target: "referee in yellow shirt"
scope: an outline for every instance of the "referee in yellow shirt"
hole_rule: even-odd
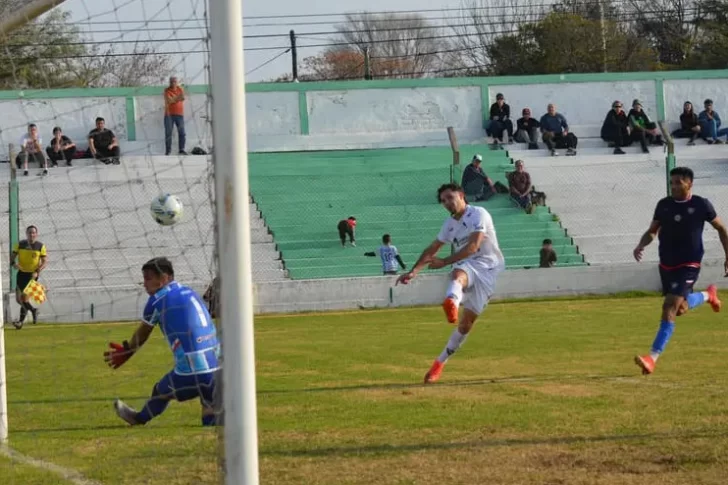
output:
[[[27,239],[19,241],[12,249],[10,265],[18,270],[16,281],[16,301],[21,307],[19,319],[13,323],[16,329],[22,328],[25,319],[29,310],[32,315],[34,325],[37,321],[37,309],[32,306],[29,301],[30,297],[22,292],[32,280],[37,280],[41,271],[47,265],[47,255],[45,245],[37,239],[38,235],[38,228],[32,225],[27,227],[26,232]]]

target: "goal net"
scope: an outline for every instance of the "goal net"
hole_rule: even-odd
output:
[[[167,339],[156,329],[143,348],[118,370],[108,369],[102,355],[110,342],[130,341],[149,297],[143,285],[142,265],[153,258],[166,257],[173,263],[175,280],[203,295],[217,273],[211,116],[211,98],[208,91],[209,65],[208,13],[205,1],[167,1],[117,0],[110,2],[72,1],[63,4],[3,35],[0,56],[0,155],[1,211],[4,308],[9,428],[9,442],[0,460],[2,483],[25,483],[29,474],[49,475],[48,484],[79,476],[87,483],[220,483],[220,440],[215,428],[201,427],[200,400],[171,404],[164,414],[133,431],[116,414],[112,403],[118,398],[140,411],[156,384],[173,366]],[[16,301],[25,274],[36,250],[48,259],[38,278],[44,298],[32,296],[28,303],[37,311],[37,320]],[[151,216],[150,205],[160,194],[173,194],[184,206],[178,222],[164,227]],[[0,0],[0,12],[14,11],[18,1]],[[33,225],[44,252],[26,230]],[[46,469],[30,471],[36,462],[50,464]],[[9,267],[13,250],[20,268]]]

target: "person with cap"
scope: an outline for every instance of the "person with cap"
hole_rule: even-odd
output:
[[[629,124],[632,130],[633,139],[641,140],[644,137],[650,143],[654,145],[663,145],[662,135],[655,122],[651,121],[648,115],[643,109],[641,102],[635,98],[632,103],[632,108],[628,114]]]
[[[701,127],[701,138],[710,144],[723,144],[724,142],[718,138],[724,136],[728,136],[728,128],[721,128],[721,119],[718,113],[713,108],[713,101],[707,98],[704,102],[704,111],[701,112],[698,117],[699,123]]]
[[[680,116],[680,128],[672,132],[671,135],[675,138],[689,138],[687,145],[691,146],[695,144],[695,139],[699,136],[701,129],[698,117],[694,110],[693,105],[690,101],[685,101],[683,111]]]
[[[473,158],[470,164],[466,166],[463,172],[462,181],[461,185],[468,200],[473,201],[480,201],[487,200],[493,196],[496,192],[495,186],[493,182],[484,172],[481,166],[482,162],[482,155],[476,154]]]
[[[538,149],[539,121],[531,117],[531,112],[529,108],[524,108],[522,111],[522,117],[516,121],[516,132],[514,138],[517,142],[528,144],[528,149]]]
[[[509,144],[513,142],[513,124],[510,118],[510,106],[506,104],[502,93],[496,94],[496,102],[491,105],[490,110],[490,120],[485,133],[493,138],[493,144],[498,146],[498,143],[503,141],[503,130],[507,131]]]
[[[539,123],[543,141],[553,157],[559,155],[555,148],[567,148],[566,156],[574,156],[577,154],[576,149],[578,143],[578,139],[570,130],[566,119],[562,114],[557,112],[555,104],[551,103],[547,105],[547,113],[542,116]]]
[[[338,223],[337,228],[342,246],[343,248],[346,244],[346,237],[348,234],[351,245],[354,247],[356,246],[355,240],[355,236],[354,232],[357,222],[355,217],[351,216],[347,219],[341,220]]]
[[[630,127],[627,114],[624,112],[622,103],[617,100],[612,103],[612,107],[607,114],[601,128],[601,138],[615,148],[613,154],[626,154],[621,148],[632,144],[633,138],[632,128]],[[643,132],[639,138],[643,152],[649,152]]]

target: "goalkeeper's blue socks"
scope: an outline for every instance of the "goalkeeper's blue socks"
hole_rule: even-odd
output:
[[[651,347],[650,356],[656,361],[664,350],[674,331],[675,323],[662,320],[658,331]]]
[[[143,409],[137,414],[136,419],[140,424],[144,424],[165,411],[169,403],[169,399],[164,398],[160,396],[157,386],[155,386],[151,397],[145,404]]]
[[[696,292],[689,294],[687,298],[688,308],[692,309],[705,303],[709,298],[708,293],[704,291],[705,292]]]

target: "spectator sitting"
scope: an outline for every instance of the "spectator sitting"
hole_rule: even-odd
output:
[[[684,109],[680,116],[680,128],[672,132],[672,136],[676,138],[690,138],[687,144],[691,146],[695,144],[695,140],[699,135],[701,130],[698,116],[694,111],[692,103],[689,101],[684,102]]]
[[[524,162],[518,159],[515,163],[516,170],[508,174],[509,189],[511,198],[521,207],[525,209],[528,213],[532,213],[534,208],[531,199],[532,186],[530,176],[524,169]]]
[[[557,255],[555,251],[552,246],[552,239],[544,239],[542,245],[540,252],[540,268],[549,268],[553,266],[557,261]]]
[[[505,103],[503,94],[499,92],[496,96],[496,102],[491,105],[490,110],[490,120],[486,130],[486,134],[493,137],[493,144],[496,145],[503,140],[503,130],[507,131],[509,143],[513,143],[513,124],[510,118],[510,106]]]
[[[16,158],[16,165],[18,169],[23,168],[25,177],[29,174],[28,167],[29,160],[36,161],[43,170],[43,175],[47,175],[47,161],[43,153],[42,144],[42,139],[39,135],[37,126],[33,123],[28,125],[27,133],[22,136],[20,143],[20,151]]]
[[[398,274],[398,265],[404,270],[406,266],[398,252],[397,248],[391,244],[391,236],[388,234],[383,234],[382,241],[383,245],[379,247],[378,251],[382,264],[383,275],[394,275]],[[364,256],[372,257],[376,257],[378,253],[372,252],[366,252]]]
[[[484,173],[481,167],[482,159],[482,155],[475,154],[470,164],[465,167],[462,178],[462,186],[465,194],[468,199],[474,201],[481,201],[490,199],[496,192],[495,186],[491,179]]]
[[[638,99],[633,99],[632,108],[628,115],[629,122],[633,132],[633,136],[641,139],[640,131],[644,136],[649,143],[656,145],[663,145],[662,135],[655,122],[651,121]]]
[[[567,148],[566,156],[573,156],[577,154],[576,149],[578,141],[577,137],[569,131],[567,122],[564,116],[557,112],[554,104],[549,104],[547,108],[547,113],[542,116],[539,123],[541,131],[543,135],[543,140],[550,152],[552,156],[558,155],[556,148]]]
[[[539,121],[531,117],[531,112],[529,108],[524,108],[522,111],[522,118],[518,119],[516,123],[517,129],[514,138],[518,142],[528,144],[528,149],[538,149],[538,145]]]
[[[67,166],[71,166],[76,150],[76,146],[70,138],[62,134],[62,131],[60,127],[54,127],[53,132],[53,137],[50,142],[50,145],[46,148],[46,152],[54,167],[58,166],[58,160],[65,160]]]
[[[701,112],[698,117],[701,129],[701,136],[708,144],[721,144],[724,142],[718,138],[725,135],[728,135],[728,128],[721,129],[721,119],[718,113],[713,108],[713,101],[707,98],[704,102],[704,111]]]
[[[347,234],[350,240],[351,245],[354,247],[356,246],[354,232],[357,222],[355,217],[351,216],[347,219],[339,221],[337,227],[342,246],[345,247],[346,239]]]
[[[112,163],[118,166],[119,162],[120,151],[118,141],[113,132],[105,127],[105,120],[101,117],[97,117],[95,121],[97,127],[89,132],[89,148],[88,153],[91,158],[99,159],[106,164]]]
[[[621,148],[632,144],[633,138],[633,134],[629,125],[629,121],[620,101],[614,101],[612,105],[612,109],[607,113],[601,129],[601,138],[615,148],[613,154],[626,154]],[[643,131],[639,138],[643,152],[648,152]]]

